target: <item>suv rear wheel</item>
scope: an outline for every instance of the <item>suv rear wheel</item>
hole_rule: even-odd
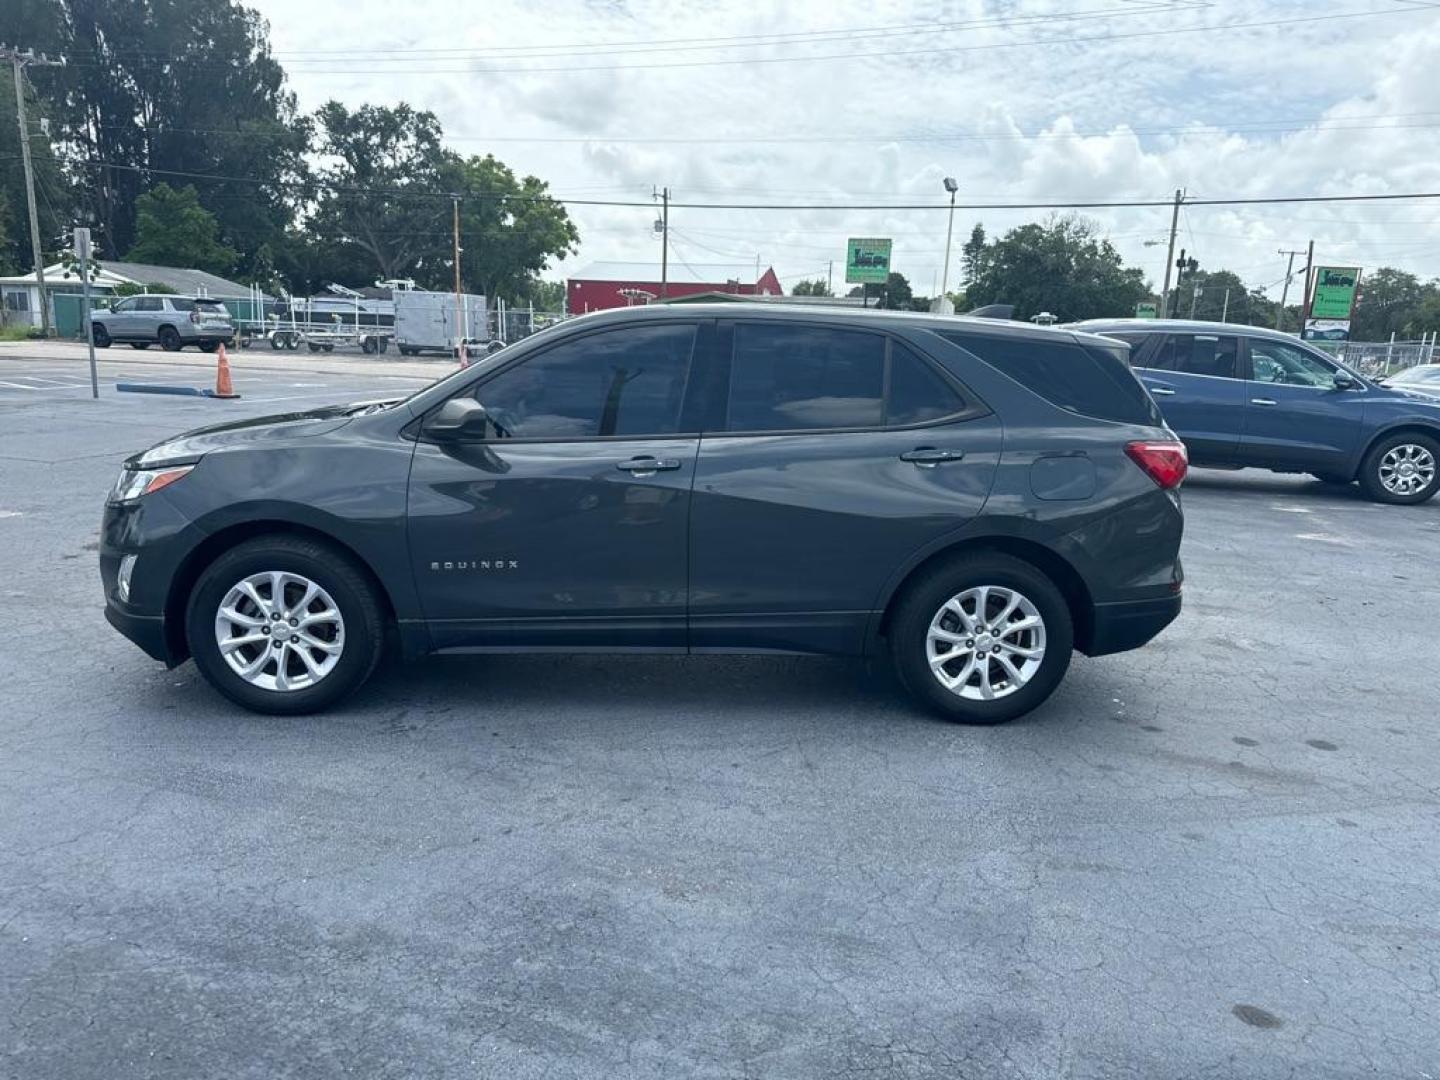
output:
[[[370,676],[381,655],[384,627],[376,594],[365,573],[346,556],[328,546],[303,538],[276,536],[247,541],[218,557],[200,576],[187,606],[186,631],[191,654],[205,679],[232,701],[258,712],[287,715],[322,710],[355,690]]]
[[[112,340],[107,328],[104,324],[98,323],[92,323],[92,333],[94,344],[97,348],[106,348],[110,347]]]
[[[1440,443],[1428,435],[1401,433],[1381,440],[1368,452],[1360,469],[1360,482],[1367,495],[1374,500],[1395,504],[1418,504],[1430,499],[1440,488]]]
[[[1053,582],[1033,565],[1002,554],[986,554],[946,561],[908,586],[893,615],[890,631],[892,653],[900,679],[913,696],[948,719],[970,724],[993,724],[1013,719],[1037,707],[1050,696],[1067,670],[1073,647],[1073,624],[1066,601]]]

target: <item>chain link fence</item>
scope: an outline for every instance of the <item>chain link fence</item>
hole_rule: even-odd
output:
[[[1334,353],[1339,360],[1365,375],[1377,378],[1383,378],[1415,365],[1440,361],[1440,349],[1431,340],[1418,341],[1372,342],[1347,342],[1339,344]]]

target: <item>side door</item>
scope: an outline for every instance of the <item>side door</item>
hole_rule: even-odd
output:
[[[1195,463],[1232,464],[1235,459],[1245,418],[1246,385],[1242,377],[1240,341],[1235,335],[1196,333],[1168,333],[1137,360],[1135,370],[1160,409],[1168,424],[1183,439]]]
[[[1329,360],[1301,346],[1266,338],[1247,337],[1250,369],[1244,429],[1240,449],[1242,463],[1265,467],[1320,472],[1345,473],[1362,437],[1366,391],[1360,384],[1346,389],[1336,388],[1335,379],[1341,370]]]
[[[687,530],[699,428],[685,410],[697,342],[705,325],[699,320],[604,329],[568,337],[483,375],[460,391],[485,405],[489,421],[472,437],[435,439],[421,426],[409,480],[408,531],[415,579],[435,647],[547,648],[628,647],[684,650],[685,644]]]
[[[862,649],[867,620],[889,575],[925,543],[958,529],[981,510],[990,489],[1001,449],[1002,427],[984,405],[918,349],[889,334],[815,324],[758,320],[721,325],[708,398],[714,403],[700,446],[691,514],[690,557],[690,644],[692,650],[763,649],[856,653]]]
[[[127,338],[137,336],[135,307],[140,297],[128,297],[115,303],[109,316],[105,321],[106,328],[113,339]]]
[[[158,339],[158,329],[165,316],[165,304],[163,298],[158,295],[135,296],[135,306],[127,317],[125,334],[129,337],[142,340],[152,341]]]

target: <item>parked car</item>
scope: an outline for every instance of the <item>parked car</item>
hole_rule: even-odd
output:
[[[147,294],[127,297],[114,302],[109,309],[101,309],[91,313],[94,344],[102,349],[120,341],[142,350],[155,343],[167,351],[176,351],[190,344],[213,353],[221,343],[229,344],[234,340],[235,328],[228,311],[220,301],[207,297],[160,294]]]
[[[1440,364],[1432,363],[1412,366],[1382,380],[1384,386],[1436,395],[1440,395]]]
[[[1265,468],[1278,472],[1305,472],[1337,485],[1358,482],[1369,498],[1385,503],[1416,504],[1432,498],[1440,484],[1440,400],[1374,382],[1292,336],[1257,327],[1205,322],[1119,319],[1078,322],[1071,329],[1117,338],[1130,344],[1133,367],[1189,450],[1192,465]]]
[[[866,311],[713,306],[628,308],[573,319],[515,344],[404,399],[220,424],[171,439],[127,460],[105,508],[100,564],[109,621],[152,656],[174,666],[188,657],[233,702],[267,713],[300,713],[328,706],[368,678],[391,631],[402,652],[761,652],[890,655],[913,695],[948,717],[978,724],[1007,720],[1041,704],[1061,681],[1074,648],[1094,656],[1139,647],[1180,612],[1183,450],[1126,364],[1124,348],[1106,338],[990,321]]]

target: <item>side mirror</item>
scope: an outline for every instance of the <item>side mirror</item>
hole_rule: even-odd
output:
[[[1334,388],[1338,390],[1346,390],[1355,389],[1359,384],[1352,376],[1344,372],[1337,372],[1333,379]]]
[[[430,417],[425,426],[425,433],[437,439],[453,439],[467,437],[481,437],[485,434],[488,421],[488,414],[484,406],[470,397],[456,397],[446,402]]]

